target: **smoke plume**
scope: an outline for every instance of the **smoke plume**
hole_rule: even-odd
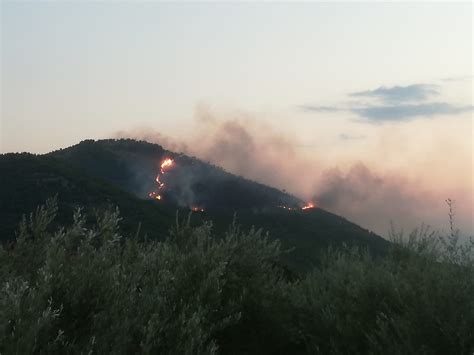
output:
[[[335,147],[329,147],[303,155],[298,148],[302,143],[289,134],[278,131],[275,126],[244,113],[234,113],[223,115],[216,114],[202,106],[196,113],[193,135],[181,140],[176,140],[149,129],[136,129],[126,132],[119,132],[114,136],[140,139],[163,145],[167,149],[183,152],[222,167],[229,172],[287,191],[306,201],[313,201],[318,206],[340,215],[382,235],[386,235],[392,220],[395,225],[408,231],[424,222],[437,229],[446,227],[447,212],[444,202],[446,198],[461,199],[458,205],[457,218],[458,226],[467,233],[472,234],[472,198],[466,197],[473,188],[458,185],[456,189],[436,188],[436,181],[442,179],[437,176],[430,177],[425,171],[420,179],[414,178],[416,171],[394,171],[384,166],[385,152],[398,150],[400,143],[397,136],[390,147],[387,139],[376,147],[379,155],[377,165],[372,161],[364,163],[362,159],[352,156],[341,150],[341,156],[346,155],[344,161],[327,161],[327,151],[339,149]],[[439,163],[436,157],[444,158],[443,152],[434,151],[429,154],[434,157],[433,166]],[[442,150],[449,151],[445,143]]]

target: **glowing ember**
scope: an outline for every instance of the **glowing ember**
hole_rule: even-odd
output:
[[[162,178],[165,173],[168,169],[174,165],[174,161],[169,158],[165,158],[162,162],[160,166],[160,173],[156,176],[155,180],[158,185],[157,190],[150,193],[149,192],[149,197],[156,200],[160,200],[163,198],[162,197],[159,192],[160,192],[165,188],[165,184],[162,182]]]
[[[161,195],[160,195],[155,192],[151,192],[150,194],[149,192],[149,197],[153,199],[160,200],[161,200],[162,196],[161,198]]]
[[[296,209],[294,207],[290,207],[282,205],[279,205],[278,207],[283,209],[291,211]]]
[[[286,206],[284,205],[280,205],[277,207],[290,211],[297,210],[299,209],[304,210],[316,208],[315,204],[311,202],[309,202],[304,206],[300,208]]]
[[[302,207],[302,210],[312,209],[316,207],[315,206],[312,202],[309,202],[308,204]]]
[[[204,212],[204,209],[200,207],[191,207],[191,210],[194,212]]]

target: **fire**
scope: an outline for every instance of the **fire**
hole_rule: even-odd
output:
[[[155,179],[157,186],[155,190],[149,193],[149,197],[154,200],[161,201],[163,197],[162,193],[166,187],[164,180],[164,176],[175,164],[174,160],[170,158],[166,158],[161,161],[160,168],[159,172]],[[300,210],[298,209],[304,210],[316,208],[315,204],[312,202],[308,202],[305,206],[301,207],[290,206],[280,205],[277,207],[290,211]],[[189,206],[189,209],[194,212],[203,212],[206,210],[202,207],[198,206]]]
[[[161,195],[160,195],[153,191],[154,192],[149,193],[149,197],[153,199],[160,200],[161,200],[162,196],[161,198]]]
[[[292,211],[300,209],[303,210],[313,209],[317,207],[316,206],[313,202],[308,202],[307,204],[299,208],[295,207],[291,207],[283,205],[279,205],[278,207],[289,211]]]
[[[174,164],[174,161],[172,159],[168,158],[166,158],[161,164],[161,174],[164,174],[165,170],[170,167]]]
[[[162,190],[166,187],[165,186],[164,182],[162,182],[162,178],[166,171],[174,165],[174,160],[170,158],[166,158],[161,162],[160,167],[160,171],[158,175],[156,176],[155,180],[158,186],[156,191],[151,191],[153,192],[149,193],[149,197],[156,200],[161,200],[162,196],[159,192],[164,191]]]
[[[169,170],[175,166],[174,160],[170,158],[166,158],[160,162],[160,169],[158,174],[155,179],[157,186],[155,190],[149,193],[150,198],[158,201],[163,199],[162,193],[166,187],[164,177]],[[194,212],[205,212],[204,208],[197,206],[189,206],[190,210]]]

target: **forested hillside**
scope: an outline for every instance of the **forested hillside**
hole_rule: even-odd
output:
[[[198,205],[205,208],[193,213],[191,223],[196,226],[204,221],[212,221],[217,231],[223,232],[235,217],[246,229],[254,226],[270,232],[271,238],[281,240],[284,249],[292,250],[284,257],[289,267],[297,271],[308,270],[317,262],[319,250],[328,246],[354,245],[368,248],[374,256],[383,253],[388,246],[388,241],[340,217],[318,208],[301,210],[302,201],[279,190],[238,177],[196,159],[165,151],[157,145],[129,140],[107,140],[103,141],[86,141],[70,148],[45,155],[19,154],[7,154],[0,156],[0,213],[1,217],[0,232],[1,240],[12,240],[22,215],[32,210],[48,198],[56,196],[59,205],[58,224],[71,223],[73,211],[78,207],[85,208],[87,220],[93,220],[94,215],[109,207],[117,207],[125,218],[122,227],[125,233],[132,235],[138,231],[152,239],[163,240],[171,227],[175,225],[176,213],[187,217],[191,206],[181,204],[176,196],[182,196],[180,185],[184,176],[192,176],[192,197]],[[148,198],[148,192],[153,189],[160,162],[165,157],[171,157],[177,161],[176,174],[169,178],[171,187],[161,202]],[[282,203],[296,208],[290,210],[281,208]]]

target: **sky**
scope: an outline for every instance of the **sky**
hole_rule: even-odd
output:
[[[456,200],[458,226],[472,234],[473,187],[472,3],[340,3],[234,3],[35,1],[1,1],[1,152],[27,151],[41,154],[91,138],[128,137],[144,138],[197,156],[223,166],[228,170],[314,200],[323,207],[346,216],[380,233],[385,233],[390,219],[409,229],[421,220],[443,229],[447,225],[439,222],[447,216],[444,200],[449,197]]]

